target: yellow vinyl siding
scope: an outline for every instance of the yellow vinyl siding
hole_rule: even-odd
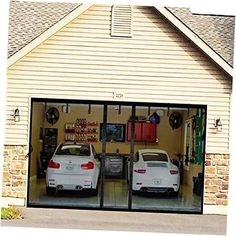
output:
[[[230,106],[231,82],[229,78],[197,48],[195,47],[152,8],[134,7],[133,12],[133,29],[132,38],[110,37],[111,6],[100,5],[93,7],[58,32],[9,68],[8,75],[8,82],[7,115],[11,114],[16,105],[20,108],[22,118],[20,124],[15,126],[9,120],[6,131],[6,143],[12,143],[27,144],[29,109],[28,111],[29,97],[34,97],[70,99],[113,100],[113,91],[124,91],[126,101],[192,104],[201,104],[208,105],[207,152],[228,152],[229,144],[229,128]],[[221,117],[223,125],[223,131],[217,134],[211,129],[215,118]]]

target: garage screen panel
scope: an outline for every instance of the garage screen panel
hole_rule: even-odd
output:
[[[109,209],[121,209],[147,211],[190,212],[201,213],[203,202],[203,188],[205,141],[205,129],[206,109],[199,106],[189,107],[179,106],[168,107],[163,104],[159,107],[155,104],[146,105],[132,103],[127,105],[126,103],[82,102],[71,101],[71,103],[54,101],[34,100],[32,104],[30,144],[32,147],[29,160],[29,177],[27,205],[32,206],[63,207]]]
[[[103,117],[103,105],[87,104],[49,103],[41,102],[32,102],[32,109],[31,144],[33,148],[30,159],[29,180],[28,205],[54,206],[59,207],[100,208],[101,185],[100,183],[101,161],[98,154],[101,153],[101,143],[99,140],[99,125],[102,121]]]
[[[106,150],[104,170],[104,208],[111,208],[128,209],[128,204],[129,190],[127,182],[127,178],[128,172],[127,167],[130,150],[130,143],[127,139],[126,135],[127,129],[127,125],[131,115],[131,106],[117,105],[107,105],[107,123],[105,124],[106,128]]]
[[[166,211],[201,212],[203,184],[203,166],[205,139],[205,109],[195,108],[173,108],[136,106],[135,120],[134,143],[134,152],[132,180],[132,188],[132,209],[147,210]]]

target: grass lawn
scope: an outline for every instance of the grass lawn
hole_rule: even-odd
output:
[[[14,207],[2,208],[1,209],[1,219],[5,220],[16,219],[22,219],[21,213],[20,212],[17,208],[13,206]]]

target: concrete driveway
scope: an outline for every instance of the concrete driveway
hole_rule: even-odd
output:
[[[185,234],[226,235],[226,223],[227,217],[223,215],[203,215],[181,214],[151,213],[128,212],[110,211],[100,211],[57,209],[29,208],[19,208],[24,218],[20,220],[1,221],[1,227],[24,227],[43,228],[66,229],[97,230],[115,231],[142,232],[164,233]]]

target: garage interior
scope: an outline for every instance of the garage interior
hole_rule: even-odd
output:
[[[110,102],[98,101],[86,101],[39,99],[31,99],[31,123],[30,142],[31,150],[29,162],[27,206],[34,207],[85,208],[92,209],[109,209],[166,212],[181,212],[202,213],[203,203],[204,160],[206,131],[206,118],[207,110],[205,105],[186,105],[147,103]],[[47,196],[46,191],[45,174],[48,163],[58,144],[63,143],[76,143],[92,143],[97,153],[101,158],[101,175],[99,179],[99,188],[97,196],[92,196],[82,191],[62,191],[54,196]],[[178,195],[174,196],[164,193],[133,193],[127,180],[129,175],[128,166],[136,161],[136,152],[141,149],[161,149],[166,151],[173,163],[179,167],[180,179],[180,187]],[[102,133],[103,124],[106,124],[106,133]],[[114,128],[119,131],[114,133]],[[152,117],[156,118],[154,123]]]

